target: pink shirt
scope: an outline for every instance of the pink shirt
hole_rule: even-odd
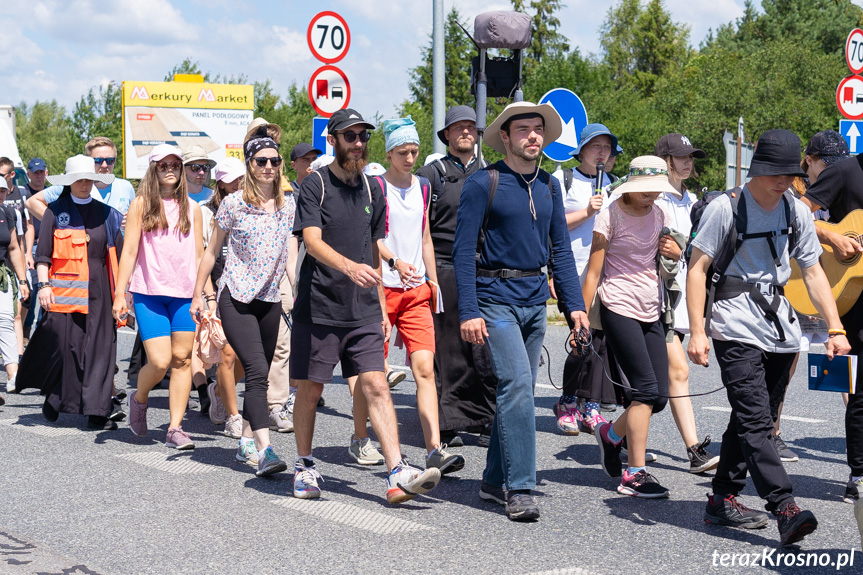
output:
[[[621,200],[617,200],[596,216],[594,231],[606,237],[609,243],[598,291],[599,297],[605,306],[615,313],[644,322],[652,322],[659,319],[661,293],[656,261],[660,233],[666,222],[666,214],[655,204],[647,215],[639,217],[626,214],[619,205]]]
[[[191,199],[189,203],[189,220],[191,225],[189,233],[183,234],[176,227],[179,220],[179,205],[175,199],[161,199],[168,224],[168,228],[157,231],[142,232],[138,250],[138,255],[129,291],[140,294],[181,298],[192,298],[196,276],[196,250],[194,232],[194,212]]]

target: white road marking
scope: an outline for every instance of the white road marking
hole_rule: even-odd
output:
[[[824,423],[827,421],[823,420],[815,419],[797,416],[787,415],[783,413],[781,416],[781,420],[786,421],[794,421],[806,423]],[[729,413],[733,410],[729,407],[711,406],[706,406],[701,409],[707,410],[723,412]]]
[[[573,567],[569,568],[556,568],[552,570],[537,572],[533,572],[527,575],[598,575],[598,572],[591,571],[578,567]]]
[[[207,472],[212,467],[205,464],[193,461],[185,456],[178,456],[177,452],[171,453],[167,453],[152,451],[146,451],[122,454],[117,454],[116,457],[130,461],[155,469],[175,474],[192,474]]]
[[[52,425],[48,423],[30,424],[26,422],[22,423],[15,419],[1,419],[0,425],[6,425],[16,429],[25,431],[45,437],[58,437],[82,435],[86,432],[73,427],[58,426]]]
[[[432,527],[390,516],[386,514],[368,510],[352,505],[335,501],[317,500],[304,500],[291,497],[287,497],[270,501],[272,504],[294,510],[306,514],[333,521],[347,526],[366,530],[383,535],[412,531],[432,530]]]

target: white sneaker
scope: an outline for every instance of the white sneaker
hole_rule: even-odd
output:
[[[6,385],[6,389],[7,393],[16,393],[16,386],[17,372],[9,378]]]
[[[258,451],[253,440],[247,443],[240,441],[237,453],[235,457],[237,461],[243,462],[250,466],[257,468],[259,459],[258,455]]]
[[[294,475],[293,494],[295,498],[306,499],[319,498],[321,494],[321,490],[318,484],[318,479],[323,483],[323,478],[316,469],[313,459],[297,458],[295,465]]]
[[[224,435],[238,440],[242,434],[243,421],[240,413],[227,418],[225,421]]]
[[[382,455],[371,442],[370,438],[354,439],[353,434],[349,448],[349,455],[358,463],[362,465],[381,465],[385,461]]]
[[[280,433],[288,433],[293,431],[294,427],[292,421],[288,418],[289,413],[287,408],[284,406],[274,406],[269,413],[269,428]]]
[[[391,472],[387,478],[387,491],[386,495],[388,503],[399,503],[413,499],[416,495],[423,494],[437,486],[441,478],[441,471],[436,468],[428,468],[423,470],[410,466],[404,457]]]

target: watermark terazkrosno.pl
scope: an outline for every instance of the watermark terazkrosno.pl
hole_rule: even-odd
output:
[[[775,567],[779,566],[794,567],[833,567],[838,571],[844,568],[854,566],[855,556],[855,549],[845,552],[787,552],[774,548],[765,548],[761,551],[746,553],[724,553],[714,550],[712,557],[712,565],[719,567]]]

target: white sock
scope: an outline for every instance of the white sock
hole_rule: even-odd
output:
[[[245,445],[249,444],[254,443],[254,438],[241,437],[240,442],[241,444]]]
[[[311,454],[308,456],[297,456],[296,460],[295,461],[295,466],[302,463],[304,465],[305,465],[304,461],[301,460],[308,460],[312,462],[312,466],[314,466],[315,462]]]
[[[264,457],[268,446],[263,449],[259,451],[258,450],[258,455],[259,459],[265,458]]]

